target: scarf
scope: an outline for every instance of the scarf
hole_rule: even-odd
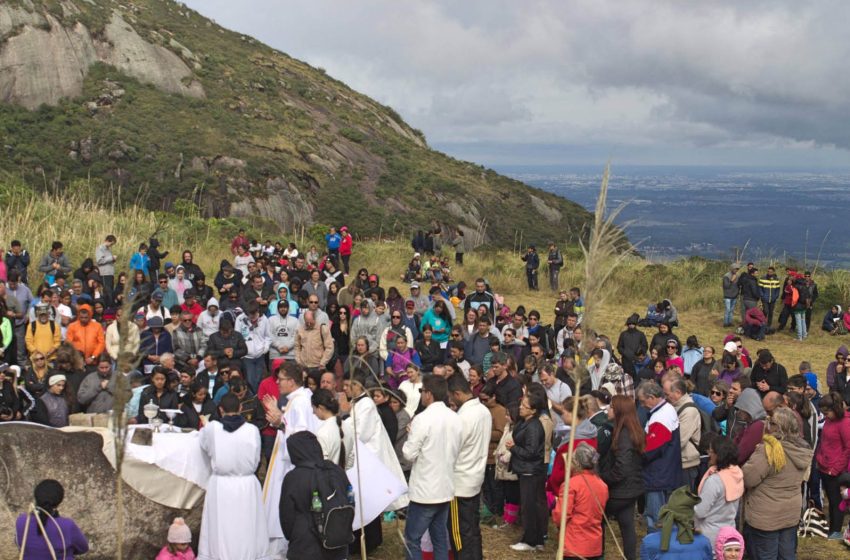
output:
[[[777,473],[781,472],[786,464],[786,456],[780,441],[773,436],[768,434],[764,434],[762,439],[768,463],[774,470]]]

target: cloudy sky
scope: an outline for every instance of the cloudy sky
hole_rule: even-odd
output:
[[[687,164],[819,167],[850,166],[850,42],[846,24],[850,19],[850,3],[845,0],[792,1],[770,0],[683,2],[676,0],[430,0],[186,0],[186,4],[228,28],[245,33],[309,63],[395,109],[413,126],[422,130],[431,145],[458,157],[489,165],[594,164],[610,159],[620,164]]]

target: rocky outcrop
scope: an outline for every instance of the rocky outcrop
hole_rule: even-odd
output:
[[[230,215],[252,219],[258,217],[276,223],[284,231],[293,231],[302,225],[307,226],[313,223],[315,210],[314,206],[297,188],[281,178],[271,178],[266,183],[263,195],[245,197],[230,205]]]
[[[52,478],[61,482],[65,488],[65,499],[59,510],[62,514],[75,520],[89,540],[91,551],[84,556],[88,560],[114,560],[117,543],[115,531],[115,471],[102,453],[103,441],[99,434],[82,432],[68,433],[32,424],[0,424],[0,472],[5,472],[8,476],[0,477],[0,524],[7,529],[0,532],[0,556],[3,560],[17,558],[13,527],[19,513],[24,512],[32,500],[32,491],[36,484],[43,479]],[[175,516],[183,515],[192,529],[197,543],[202,506],[198,505],[190,512],[167,508],[149,500],[126,485],[123,490],[125,523],[124,558],[153,558],[164,541],[168,527]]]
[[[206,95],[199,81],[193,79],[193,72],[178,55],[163,46],[151,44],[142,37],[115,10],[104,30],[104,40],[96,40],[85,26],[79,22],[67,28],[49,14],[40,14],[0,4],[0,36],[5,39],[0,46],[0,100],[33,109],[43,104],[56,105],[61,99],[79,96],[90,67],[97,62],[107,63],[142,82],[151,84],[166,92],[201,98]]]

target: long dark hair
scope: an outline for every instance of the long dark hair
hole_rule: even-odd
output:
[[[620,434],[623,430],[627,431],[631,440],[633,448],[639,453],[643,453],[645,446],[645,433],[641,426],[637,416],[637,412],[634,399],[625,395],[614,395],[611,401],[611,407],[614,412],[614,428],[612,436],[612,450],[616,452]]]
[[[322,406],[332,413],[335,417],[339,432],[340,440],[340,453],[336,462],[344,471],[346,467],[346,452],[344,440],[344,433],[342,427],[342,420],[339,414],[339,404],[336,398],[332,392],[326,389],[319,388],[314,391],[311,397],[311,404],[315,407]]]
[[[42,525],[46,527],[49,520],[49,515],[55,518],[59,516],[57,509],[64,499],[64,488],[58,481],[51,479],[45,479],[38,483],[34,490],[35,505],[40,509],[37,513]],[[43,535],[40,525],[38,529],[38,534]]]

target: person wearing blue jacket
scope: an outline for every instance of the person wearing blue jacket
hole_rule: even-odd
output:
[[[639,385],[636,393],[639,403],[649,411],[649,418],[646,425],[646,446],[644,454],[644,468],[643,473],[646,492],[646,502],[644,514],[647,524],[647,532],[657,531],[656,526],[660,509],[666,504],[673,490],[682,485],[683,475],[678,415],[675,409],[666,400],[662,387],[652,380],[646,380]]]
[[[148,250],[148,245],[142,242],[139,246],[138,251],[132,255],[129,266],[130,270],[134,271],[138,270],[142,272],[147,280],[151,280],[150,273],[150,258],[147,254]]]
[[[329,233],[325,235],[326,244],[329,256],[333,258],[335,263],[339,263],[339,257],[340,259],[339,251],[342,239],[336,228],[332,226]]]
[[[761,298],[765,314],[767,317],[767,325],[769,329],[772,324],[773,315],[776,302],[782,294],[783,283],[776,274],[773,266],[767,268],[767,274],[762,278],[758,278],[758,285],[760,290]]]

